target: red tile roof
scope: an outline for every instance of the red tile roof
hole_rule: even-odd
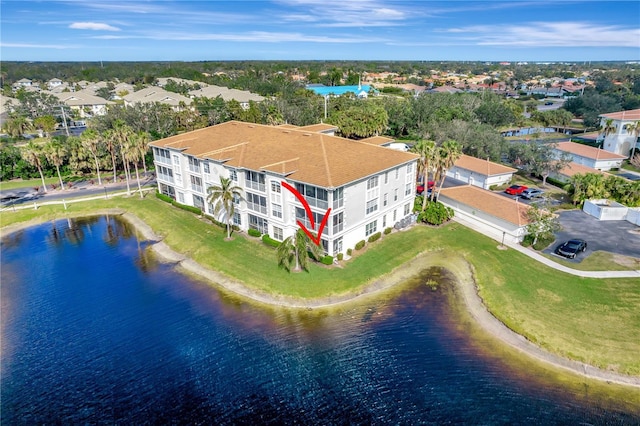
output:
[[[561,142],[557,144],[557,149],[568,153],[577,155],[579,156],[596,160],[612,160],[625,159],[628,157],[598,148],[572,142]]]
[[[599,116],[606,118],[616,120],[640,120],[640,109],[634,109],[636,110],[631,110],[616,112],[606,114],[602,114]]]
[[[528,224],[527,211],[531,208],[526,204],[522,203],[515,200],[472,185],[467,185],[447,188],[443,188],[440,192],[440,195],[479,210],[489,215],[506,221],[518,226],[524,226]]]
[[[484,160],[463,154],[454,164],[457,167],[487,176],[491,176],[514,173],[518,170],[504,165],[489,161],[488,159]]]

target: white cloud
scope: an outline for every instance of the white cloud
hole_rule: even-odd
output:
[[[76,22],[69,25],[69,28],[74,29],[92,30],[101,31],[120,31],[120,29],[116,27],[106,24],[102,23],[88,22]]]
[[[74,49],[82,47],[77,45],[67,45],[45,44],[41,44],[19,43],[0,43],[0,47],[5,48],[9,48],[32,49]]]
[[[443,31],[445,33],[460,35],[466,35],[457,39],[458,44],[461,40],[466,40],[470,44],[494,46],[531,47],[640,47],[640,28],[627,28],[615,25],[606,26],[583,22],[557,22],[553,23],[545,22],[523,22],[516,25],[474,26],[454,28]]]

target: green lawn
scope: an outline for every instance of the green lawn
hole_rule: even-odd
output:
[[[191,257],[203,266],[217,270],[250,286],[271,293],[307,298],[325,297],[354,291],[379,276],[387,273],[423,252],[433,252],[433,256],[448,258],[462,257],[472,265],[481,296],[492,313],[509,327],[552,352],[597,366],[628,374],[640,375],[640,295],[639,279],[587,279],[571,276],[543,266],[514,250],[499,250],[495,241],[455,223],[439,228],[416,226],[409,230],[393,233],[369,245],[340,268],[312,265],[309,273],[289,273],[277,268],[274,250],[260,241],[237,233],[232,241],[224,241],[224,230],[149,195],[143,200],[136,197],[101,200],[68,205],[66,213],[61,206],[48,206],[33,210],[0,213],[0,225],[5,226],[17,222],[50,220],[70,215],[84,215],[104,208],[121,208],[131,212],[149,224],[174,249]]]

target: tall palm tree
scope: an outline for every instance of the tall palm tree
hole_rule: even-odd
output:
[[[81,142],[82,147],[93,157],[98,178],[98,184],[102,185],[101,179],[99,159],[100,148],[103,142],[101,137],[99,133],[92,129],[84,131],[80,136]]]
[[[149,145],[150,139],[149,133],[145,131],[142,131],[137,134],[137,139],[136,148],[138,149],[140,158],[141,158],[143,166],[143,170],[145,174],[147,173],[146,156],[149,149]]]
[[[133,130],[121,120],[116,120],[113,127],[113,137],[115,138],[115,142],[120,151],[124,169],[127,188],[127,194],[130,195],[130,176],[129,161],[127,160],[128,150],[131,144],[130,140],[133,135]]]
[[[601,129],[604,135],[604,138],[602,143],[604,144],[604,139],[610,134],[614,133],[617,129],[613,122],[613,119],[606,119],[604,123],[602,124]]]
[[[436,153],[437,151],[435,142],[432,140],[420,140],[412,147],[411,151],[419,155],[420,157],[418,161],[418,174],[421,178],[424,185],[425,191],[427,188],[429,179],[429,175],[433,170],[433,166],[436,159]],[[423,201],[422,210],[426,209],[427,196],[423,193]]]
[[[64,163],[68,153],[67,148],[64,144],[57,139],[46,139],[44,146],[44,154],[48,161],[55,166],[59,178],[61,190],[65,190],[64,183],[61,176],[60,167]]]
[[[437,192],[439,195],[445,180],[447,171],[452,167],[462,154],[462,147],[456,140],[447,140],[439,147],[439,160],[437,163],[437,170],[436,174],[440,181]],[[434,200],[436,191],[432,191],[432,200]],[[436,186],[438,183],[436,179]]]
[[[136,179],[139,192],[141,198],[143,198],[143,194],[141,186],[138,165],[140,161],[144,151],[140,149],[139,145],[143,144],[142,137],[140,136],[141,133],[133,134],[128,137],[123,146],[123,160],[128,164],[133,162],[136,174]]]
[[[10,119],[5,123],[3,127],[6,132],[12,137],[19,137],[23,136],[26,132],[32,128],[31,124],[25,117],[21,116],[17,116]]]
[[[220,176],[220,184],[211,186],[207,188],[207,202],[213,205],[213,212],[216,217],[222,216],[226,219],[227,235],[227,239],[231,239],[231,230],[235,209],[235,205],[234,201],[242,200],[242,188],[235,185],[231,179]]]
[[[638,137],[640,136],[640,120],[635,122],[627,125],[627,130],[634,138],[632,142],[632,150],[630,155],[630,159],[634,158],[636,150],[636,146],[638,141]]]
[[[43,172],[44,154],[41,146],[37,144],[30,140],[27,145],[22,148],[22,156],[25,161],[35,167],[36,167],[40,175],[42,182],[42,186],[46,194],[47,190]]]
[[[111,157],[113,174],[113,180],[115,184],[117,177],[116,159],[117,155],[117,142],[115,133],[113,129],[110,129],[105,132],[103,140],[104,140],[105,146],[109,153]]]
[[[291,272],[293,266],[293,271],[308,270],[309,251],[314,258],[319,259],[322,254],[320,247],[312,242],[307,234],[303,230],[299,228],[294,235],[286,238],[278,247],[276,253],[279,267]]]

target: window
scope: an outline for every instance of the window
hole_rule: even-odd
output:
[[[190,156],[188,157],[189,169],[189,170],[196,173],[200,173],[200,168],[199,161],[197,158]]]
[[[333,208],[336,209],[343,206],[344,201],[343,196],[344,198],[344,189],[345,188],[341,187],[336,189],[333,192]]]
[[[397,219],[397,210],[394,210],[393,213],[393,222],[395,223]]]
[[[343,240],[341,236],[333,241],[333,254],[335,255],[342,252],[343,248]]]
[[[344,221],[343,212],[338,212],[340,213],[335,213],[334,212],[332,222],[333,220],[333,234],[337,234],[339,232],[343,230],[344,225]]]
[[[388,193],[385,193],[383,196],[383,206],[387,206],[388,202]]]
[[[208,162],[204,162],[203,164],[203,168],[204,172],[205,173],[209,174],[210,172],[209,164]]]
[[[323,209],[328,209],[328,191],[322,188],[319,188],[314,186],[297,183],[295,185],[297,191],[303,194],[308,204],[313,207],[317,207]]]
[[[367,190],[370,190],[377,187],[378,185],[378,176],[374,176],[370,178],[369,178],[367,182]]]
[[[259,195],[247,192],[246,195],[247,207],[251,210],[265,214],[267,213],[267,202],[266,197],[260,196]]]
[[[196,176],[190,175],[190,179],[191,189],[196,192],[203,193],[202,180],[201,178]]]
[[[382,228],[385,228],[386,226],[386,215],[384,215],[382,219]]]
[[[412,194],[413,186],[413,184],[411,183],[407,183],[405,186],[405,196],[408,196]]]
[[[184,193],[180,192],[178,192],[177,196],[178,202],[184,204]]]
[[[267,234],[268,232],[268,222],[266,219],[249,214],[248,216],[249,218],[249,228],[251,229],[255,229],[259,231],[263,234]]]
[[[273,238],[278,241],[283,241],[283,231],[281,228],[273,226]]]
[[[175,191],[173,187],[162,183],[160,183],[160,192],[165,195],[170,197],[173,199],[175,199]]]
[[[312,227],[309,219],[306,215],[306,209],[297,207],[295,209],[295,216],[296,220],[301,222],[307,229],[312,230]],[[316,212],[312,212],[316,227],[323,221],[324,215]],[[328,235],[328,228],[326,225],[323,231],[322,235]]]
[[[368,236],[369,236],[377,231],[377,221],[374,221],[367,224],[366,223],[365,231],[365,235]]]
[[[157,162],[166,164],[170,165],[171,163],[171,158],[170,154],[168,150],[155,147],[153,147],[153,149],[154,157]]]
[[[406,216],[410,214],[411,208],[410,204],[405,204],[404,209],[404,215]]]
[[[175,175],[175,180],[178,185],[182,185],[183,183],[181,174],[176,172]]]
[[[366,202],[366,214],[369,214],[377,210],[378,208],[378,200],[377,198]]]
[[[197,195],[193,195],[193,200],[194,206],[204,211],[204,208],[205,206],[203,197],[201,197]]]
[[[157,175],[158,179],[161,180],[173,183],[173,173],[172,169],[164,166],[159,165],[156,167]]]
[[[394,189],[394,201],[397,201],[398,199],[398,189],[396,189],[398,188]]]
[[[229,169],[229,174],[230,178],[233,182],[237,182],[238,180],[237,175],[237,171],[235,169],[231,169],[230,171]]]
[[[280,182],[272,181],[271,184],[271,191],[277,193],[281,193],[281,186]]]
[[[384,177],[385,175],[384,183],[387,184],[388,184],[388,172],[385,172],[385,173]]]
[[[407,174],[410,175],[413,173],[413,163],[411,163],[407,165]]]
[[[399,179],[399,168],[396,168],[395,171],[395,178],[396,180]]]
[[[282,205],[272,204],[272,215],[275,217],[282,218]]]
[[[245,171],[246,183],[246,187],[254,189],[265,193],[266,188],[265,181],[265,176],[264,174],[252,171]]]
[[[175,155],[173,157],[173,161],[175,165],[180,165],[180,160],[179,156]]]
[[[240,226],[241,224],[241,217],[240,213],[234,211],[233,220],[234,225]]]

